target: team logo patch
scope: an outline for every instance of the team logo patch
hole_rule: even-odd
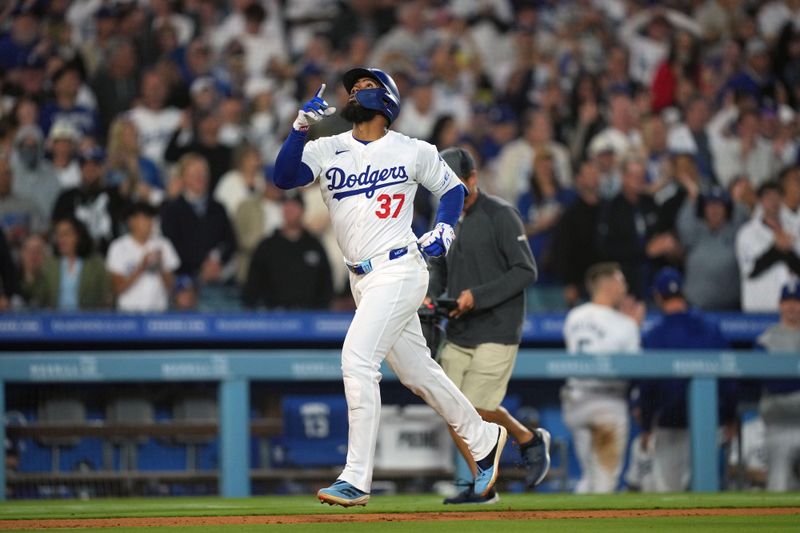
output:
[[[333,194],[333,199],[341,199],[351,196],[363,194],[368,198],[372,198],[376,190],[408,181],[409,177],[404,166],[400,166],[373,170],[369,164],[364,171],[358,174],[348,174],[342,169],[338,167],[331,167],[324,175],[329,181],[327,188],[331,191],[340,191]]]

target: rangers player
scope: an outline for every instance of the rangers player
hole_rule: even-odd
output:
[[[369,498],[380,413],[380,364],[384,359],[402,382],[437,411],[466,443],[478,465],[475,492],[487,495],[497,479],[499,459],[508,434],[505,428],[482,420],[475,409],[429,355],[417,313],[428,287],[428,273],[421,253],[434,257],[446,254],[454,238],[453,228],[463,207],[464,188],[433,145],[388,130],[401,108],[399,91],[391,77],[377,68],[354,68],[344,74],[343,83],[350,96],[341,116],[354,124],[351,131],[305,143],[308,127],[335,112],[322,98],[325,85],[301,108],[275,162],[274,183],[284,189],[308,185],[317,179],[350,274],[350,282],[357,309],[342,348],[342,368],[349,413],[349,434],[346,466],[336,482],[317,493],[321,502],[345,506],[365,505]],[[420,184],[440,199],[435,228],[417,240],[411,230],[414,194]]]
[[[561,392],[563,420],[572,432],[576,455],[581,467],[581,478],[576,487],[576,493],[611,493],[618,485],[629,428],[627,393],[628,383],[622,380],[572,379],[568,380]],[[586,283],[592,301],[576,307],[567,314],[563,331],[567,350],[571,353],[605,354],[638,352],[640,348],[639,326],[644,316],[644,307],[627,298],[627,285],[619,265],[615,263],[599,263],[587,270]]]

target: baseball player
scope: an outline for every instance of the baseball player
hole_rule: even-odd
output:
[[[688,489],[691,475],[691,460],[686,401],[688,384],[685,379],[667,379],[663,380],[643,380],[638,385],[639,394],[638,401],[642,431],[641,446],[652,449],[653,456],[651,486],[642,488],[646,492],[680,492]],[[684,349],[721,350],[729,348],[730,344],[723,336],[718,324],[710,321],[690,308],[683,294],[683,276],[676,270],[668,266],[656,274],[654,282],[654,299],[663,314],[642,337],[642,346],[648,350],[680,350]],[[723,381],[720,385],[719,415],[722,422],[730,423],[735,415],[735,404],[732,400],[735,384],[730,381]]]
[[[322,97],[325,85],[300,109],[292,129],[278,154],[274,175],[275,184],[284,189],[303,186],[317,181],[331,216],[332,226],[350,272],[350,284],[357,308],[342,349],[342,369],[349,414],[349,433],[346,466],[336,482],[317,493],[321,502],[346,506],[365,505],[369,499],[380,413],[380,363],[385,359],[400,381],[434,408],[466,443],[479,468],[474,491],[486,495],[497,480],[499,459],[508,434],[505,428],[482,420],[475,409],[429,355],[417,313],[428,287],[428,273],[422,253],[433,257],[445,255],[454,239],[454,228],[463,205],[464,188],[433,145],[388,130],[402,108],[400,96],[393,78],[378,68],[355,68],[344,73],[342,83],[350,96],[340,116],[354,125],[351,131],[305,143],[308,128],[336,111]],[[440,199],[434,228],[417,240],[411,229],[414,194],[420,184]]]
[[[767,477],[767,491],[793,491],[800,490],[800,383],[795,379],[767,380],[763,382],[763,394],[758,408],[765,424],[765,444],[768,468]],[[771,353],[780,354],[797,353],[800,349],[800,281],[792,280],[782,287],[779,304],[780,314],[780,322],[770,328],[757,338],[757,344]]]
[[[629,421],[627,395],[628,383],[623,380],[580,379],[570,378],[561,390],[562,414],[565,423],[572,431],[575,450],[581,469],[581,477],[575,489],[577,493],[609,493],[614,491],[618,484],[629,431]],[[574,308],[567,314],[563,332],[568,353],[604,354],[635,353],[640,350],[639,326],[644,316],[644,306],[628,298],[626,282],[619,265],[615,263],[599,263],[587,270],[586,283],[592,301]]]

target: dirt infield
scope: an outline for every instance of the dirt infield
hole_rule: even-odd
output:
[[[58,528],[141,527],[176,526],[257,525],[322,523],[383,522],[487,520],[576,519],[669,517],[800,515],[800,508],[777,507],[773,508],[727,508],[619,510],[514,511],[452,512],[361,514],[290,515],[256,516],[176,517],[124,518],[74,519],[22,520],[0,520],[0,530],[12,529],[31,530]]]

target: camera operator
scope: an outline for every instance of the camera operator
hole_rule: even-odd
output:
[[[425,304],[436,305],[437,298],[444,295],[454,300],[445,331],[447,340],[441,350],[440,362],[445,372],[473,404],[484,419],[504,426],[520,445],[521,453],[527,469],[527,480],[530,486],[541,483],[549,468],[549,433],[543,429],[530,429],[517,420],[500,404],[505,395],[520,342],[525,310],[524,289],[536,280],[537,270],[519,213],[505,201],[485,194],[478,189],[478,179],[474,161],[468,152],[460,148],[451,148],[439,153],[445,162],[456,172],[468,190],[461,217],[455,230],[458,237],[446,257],[431,260],[429,264],[430,280]],[[499,499],[493,489],[483,498],[469,487],[444,503],[491,503]],[[451,434],[474,475],[477,468],[465,445],[451,430]]]

